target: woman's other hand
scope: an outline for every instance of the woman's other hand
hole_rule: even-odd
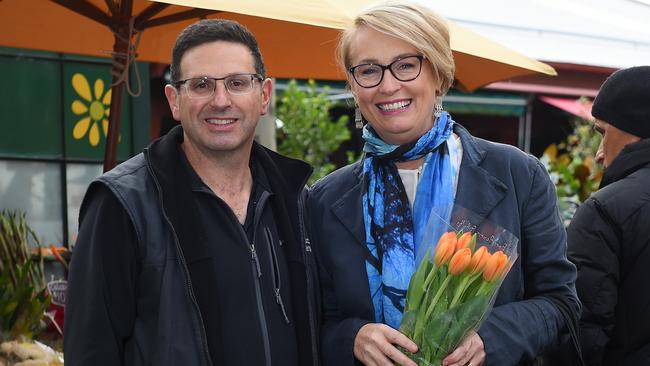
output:
[[[370,323],[363,326],[356,335],[354,343],[354,356],[365,365],[372,366],[391,366],[397,364],[404,366],[417,366],[417,364],[400,351],[396,346],[400,346],[415,354],[418,349],[417,345],[402,333],[384,324]]]
[[[472,331],[453,352],[443,359],[443,366],[463,366],[467,365],[474,366],[480,366],[484,365],[486,355],[483,342],[480,336],[476,332]]]

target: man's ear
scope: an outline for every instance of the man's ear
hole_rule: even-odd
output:
[[[271,79],[270,78],[266,78],[262,83],[262,104],[261,115],[266,115],[268,112],[272,94],[273,90],[273,83]]]
[[[180,107],[179,105],[180,101],[180,97],[179,93],[180,91],[173,86],[168,83],[165,87],[164,91],[172,113],[173,118],[177,121],[180,121]]]

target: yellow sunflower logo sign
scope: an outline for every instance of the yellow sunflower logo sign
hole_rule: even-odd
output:
[[[73,130],[73,139],[80,140],[87,136],[90,145],[94,147],[98,145],[100,141],[100,132],[107,136],[109,122],[108,119],[110,108],[111,96],[111,92],[110,88],[105,91],[104,86],[104,80],[97,78],[94,83],[92,93],[91,91],[90,84],[84,75],[80,73],[75,73],[72,78],[72,85],[77,94],[80,98],[73,101],[71,107],[72,112],[81,118],[75,124]]]

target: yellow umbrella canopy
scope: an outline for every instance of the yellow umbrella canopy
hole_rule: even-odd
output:
[[[137,60],[170,63],[171,47],[180,30],[200,18],[224,18],[236,20],[250,28],[258,39],[270,76],[281,78],[308,78],[332,80],[342,80],[344,76],[334,62],[334,51],[339,30],[345,27],[359,10],[375,1],[373,0],[164,0],[155,2],[147,0],[1,0],[0,5],[0,46],[109,57],[114,47],[114,35],[111,31],[129,20],[116,14],[122,3],[131,2],[135,28],[143,31],[137,50]],[[452,47],[456,63],[457,87],[466,91],[474,90],[492,82],[534,73],[556,74],[550,66],[521,55],[450,21]],[[81,9],[82,14],[69,9]],[[114,4],[112,11],[107,4]]]
[[[223,18],[235,20],[245,25],[256,35],[270,76],[280,78],[307,78],[342,81],[345,77],[336,65],[334,57],[339,30],[345,27],[359,10],[377,0],[164,0],[160,1],[138,0],[0,0],[0,46],[33,49],[114,58],[114,84],[119,80],[119,74],[133,58],[144,61],[170,63],[172,43],[183,28],[200,18]],[[554,75],[555,71],[549,66],[521,55],[449,21],[456,68],[456,87],[469,92],[492,82],[527,74],[540,73]],[[109,129],[107,139],[104,170],[115,166],[123,83],[113,85]]]
[[[455,87],[465,91],[472,91],[496,81],[509,79],[514,77],[539,73],[553,76],[557,75],[556,71],[549,65],[530,58],[509,49],[474,32],[455,23],[448,21],[450,32],[451,42],[456,68],[456,74]]]
[[[550,66],[513,51],[470,30],[448,20],[452,48],[456,65],[456,87],[464,91],[472,91],[493,82],[529,74],[540,73],[556,76],[555,70]],[[285,21],[335,29],[344,29],[360,10],[378,1],[376,0],[284,0],[280,2],[260,0],[158,0],[168,3],[207,9],[213,9],[259,17],[266,17]],[[334,38],[310,39],[310,34],[284,33],[280,38],[296,48],[308,47],[309,43],[318,45],[317,53],[307,53],[310,57],[328,60],[327,66],[334,66],[334,70],[326,69],[319,70],[328,77],[313,77],[324,79],[336,79],[344,77],[336,68],[333,60],[336,33],[332,33]],[[260,31],[255,35],[262,35]]]

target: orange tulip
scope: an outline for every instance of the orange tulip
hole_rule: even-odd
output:
[[[454,253],[455,249],[456,241],[456,236],[454,232],[447,232],[441,236],[435,250],[434,259],[435,265],[439,267],[449,261]]]
[[[460,249],[469,247],[470,244],[472,240],[472,234],[469,232],[464,232],[458,239],[456,245],[456,251],[459,251]]]
[[[472,258],[468,267],[468,272],[472,274],[478,273],[482,271],[489,259],[490,259],[491,255],[485,246],[481,246],[472,256]]]
[[[486,281],[491,282],[499,278],[507,267],[509,261],[507,255],[501,251],[496,251],[498,252],[493,253],[485,265],[483,272],[483,277]]]
[[[510,258],[506,258],[505,262],[500,271],[498,272],[497,277],[498,278],[504,277],[509,271],[513,265],[513,262],[508,259]]]
[[[467,248],[463,248],[455,253],[451,259],[449,263],[449,273],[453,275],[457,275],[463,272],[467,267],[471,261],[472,255],[471,249]]]
[[[444,233],[440,238],[438,244],[439,244],[445,241],[453,241],[454,246],[456,245],[457,237],[456,233],[452,231],[451,231]]]

